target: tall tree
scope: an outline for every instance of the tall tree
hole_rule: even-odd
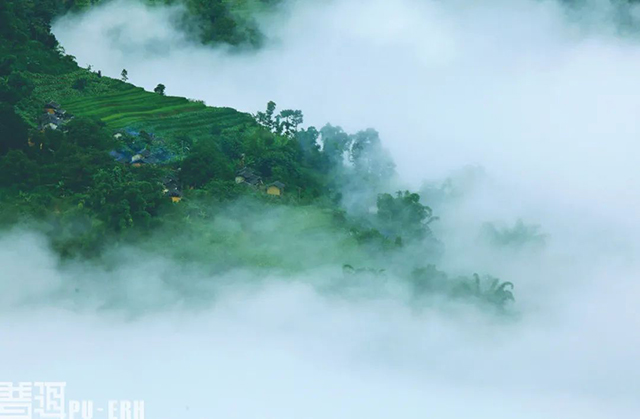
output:
[[[350,147],[352,140],[348,134],[344,132],[341,127],[335,127],[329,124],[327,124],[320,130],[322,146],[322,151],[332,168],[339,167],[343,165],[344,158]]]
[[[408,190],[403,192],[397,192],[395,197],[389,194],[379,194],[377,201],[377,222],[380,230],[387,236],[398,236],[404,239],[424,239],[430,232],[428,225],[438,218],[433,216],[432,209],[420,203],[420,196],[416,193],[410,193]]]
[[[0,159],[0,185],[6,187],[29,187],[37,185],[40,177],[39,168],[36,162],[30,160],[24,152],[20,150],[11,150],[4,157]]]
[[[93,186],[90,191],[89,205],[96,211],[102,220],[112,229],[118,231],[133,227],[137,225],[146,225],[156,214],[163,200],[161,184],[138,180],[122,166],[117,166],[110,170],[101,170],[93,177]]]
[[[395,173],[395,165],[390,155],[382,146],[378,132],[372,128],[359,132],[352,136],[352,146],[350,152],[350,159],[358,173],[368,181],[376,184],[383,180],[390,178]]]
[[[181,170],[181,177],[185,184],[190,186],[199,187],[203,186],[212,180],[233,180],[233,171],[229,161],[223,153],[219,150],[218,145],[212,142],[198,142],[192,149],[189,154],[182,163]]]

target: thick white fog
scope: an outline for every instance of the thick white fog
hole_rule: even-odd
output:
[[[548,311],[526,310],[517,319],[502,319],[452,303],[438,308],[411,309],[400,292],[378,298],[343,298],[319,294],[311,285],[318,277],[298,277],[294,282],[271,278],[256,286],[249,286],[243,272],[229,274],[236,285],[219,288],[214,304],[206,308],[188,309],[190,298],[163,285],[167,271],[185,281],[196,282],[202,278],[140,255],[141,266],[123,264],[107,271],[83,266],[57,268],[57,260],[37,237],[15,234],[2,239],[0,258],[5,274],[0,322],[3,338],[1,375],[18,380],[67,380],[67,397],[75,399],[93,399],[98,406],[110,399],[142,398],[146,401],[147,417],[314,418],[339,417],[480,418],[637,418],[639,385],[637,317],[628,318],[637,303],[637,293],[617,271],[606,272],[615,279],[605,285],[592,283],[606,276],[585,276],[576,290],[560,299],[553,287],[539,302]],[[108,307],[110,294],[117,294],[126,304]],[[146,313],[135,313],[138,306],[152,308]]]
[[[198,46],[171,26],[175,8],[147,8],[139,2],[118,0],[85,14],[60,18],[53,30],[68,54],[114,78],[126,67],[131,82],[150,89],[163,82],[168,94],[206,100],[207,104],[255,112],[274,99],[280,107],[302,109],[307,124],[322,126],[326,121],[351,131],[374,126],[395,158],[401,179],[415,190],[450,176],[463,194],[436,207],[442,219],[433,227],[447,248],[441,268],[451,273],[489,272],[516,284],[515,315],[505,319],[456,304],[436,304],[420,310],[406,302],[404,290],[393,290],[375,298],[341,298],[320,293],[311,285],[332,272],[312,271],[302,278],[266,278],[257,285],[249,272],[225,273],[225,286],[211,290],[214,302],[192,309],[189,297],[164,284],[166,275],[196,284],[207,283],[206,275],[153,259],[133,269],[129,263],[107,270],[86,265],[59,267],[54,255],[39,238],[18,231],[0,238],[0,261],[3,267],[0,296],[1,375],[17,380],[65,380],[71,398],[144,398],[148,417],[219,418],[639,418],[640,414],[640,253],[640,172],[637,168],[640,133],[640,40],[618,34],[608,2],[595,1],[589,10],[569,12],[554,1],[504,0],[483,1],[377,0],[295,1],[261,20],[268,46],[256,52],[242,52]],[[548,238],[543,249],[497,250],[477,240],[483,222],[512,223],[520,218],[539,225]],[[130,307],[150,307],[145,315]],[[128,304],[110,306],[118,297]]]

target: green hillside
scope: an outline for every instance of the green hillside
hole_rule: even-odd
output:
[[[441,254],[442,247],[428,225],[438,217],[411,192],[388,193],[396,168],[374,128],[350,134],[335,126],[301,128],[304,119],[301,110],[278,110],[273,102],[254,116],[228,108],[207,107],[203,102],[164,95],[161,87],[152,92],[77,66],[74,58],[65,54],[50,30],[51,19],[59,12],[60,0],[28,0],[16,2],[0,1],[0,230],[22,225],[46,235],[52,248],[64,259],[83,258],[100,259],[112,248],[152,246],[154,251],[184,262],[206,263],[215,271],[240,268],[266,268],[292,270],[344,263],[345,275],[353,279],[363,276],[383,279],[384,263],[396,266],[395,276],[404,278],[419,296],[435,292],[478,300],[501,308],[513,299],[510,282],[501,283],[493,277],[449,277],[427,262]],[[229,26],[215,14],[223,0],[184,1],[196,11],[205,10],[214,15],[203,15],[204,38],[215,42],[244,43],[239,26]],[[343,204],[343,195],[358,191],[357,206]]]
[[[33,74],[32,79],[36,82],[29,115],[35,120],[43,104],[52,101],[60,103],[63,109],[76,116],[89,117],[96,117],[104,121],[109,129],[113,131],[123,129],[144,130],[167,140],[187,137],[194,141],[210,137],[214,133],[229,128],[256,125],[252,115],[239,112],[234,109],[208,107],[201,102],[179,97],[164,96],[120,81],[100,76],[87,70],[79,70],[68,74],[57,76]],[[73,87],[78,79],[86,80],[86,86],[81,91]]]

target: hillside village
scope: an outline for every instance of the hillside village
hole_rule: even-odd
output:
[[[127,128],[118,130],[113,136],[113,140],[119,145],[108,153],[116,162],[135,168],[152,165],[164,166],[171,164],[178,164],[177,169],[162,179],[163,193],[175,203],[180,202],[184,196],[183,188],[179,178],[180,169],[179,165],[180,157],[168,148],[165,141],[154,134],[141,130]],[[276,181],[266,184],[253,168],[242,165],[235,173],[235,184],[244,185],[251,189],[262,192],[269,196],[280,197],[284,195],[285,186],[284,182]],[[54,101],[49,101],[42,107],[43,111],[38,120],[38,130],[43,133],[47,130],[60,131],[65,131],[67,123],[73,120],[74,116],[61,107],[62,105]],[[29,140],[29,146],[33,147],[35,144]]]
[[[248,167],[243,167],[236,172],[235,180],[237,184],[244,184],[252,188],[265,191],[267,195],[276,196],[281,196],[284,194],[285,184],[279,181],[276,181],[265,185],[260,176],[252,169]]]

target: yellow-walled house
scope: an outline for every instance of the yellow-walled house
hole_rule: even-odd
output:
[[[174,190],[168,191],[167,195],[172,199],[170,200],[174,203],[177,203],[181,201],[182,199],[182,194],[179,190],[175,189]]]
[[[173,203],[177,203],[181,201],[183,197],[183,194],[176,177],[172,174],[164,177],[162,181],[163,185],[163,191],[164,195],[170,198]]]
[[[267,186],[267,191],[266,191],[268,195],[277,196],[282,196],[284,192],[285,185],[281,182],[277,181],[272,183]]]

